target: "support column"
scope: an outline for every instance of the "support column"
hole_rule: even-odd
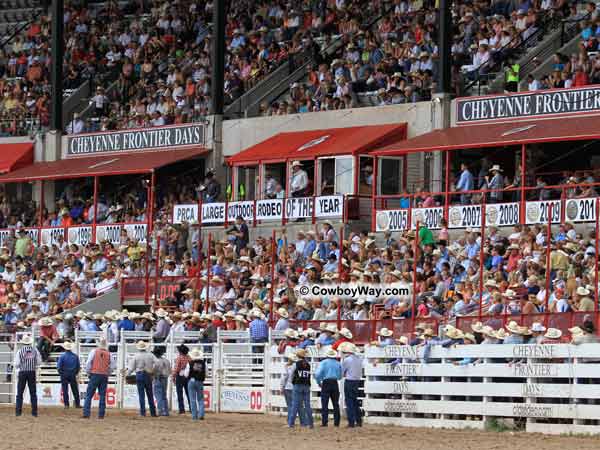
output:
[[[64,48],[64,24],[63,20],[64,12],[64,5],[63,0],[52,0],[51,11],[51,80],[52,84],[51,113],[51,129],[62,133],[63,129],[62,105],[63,101],[63,70]]]

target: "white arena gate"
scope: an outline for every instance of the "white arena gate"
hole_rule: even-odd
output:
[[[368,345],[364,350],[364,396],[362,400],[366,423],[429,427],[482,428],[496,419],[513,419],[527,431],[547,433],[600,433],[600,344],[546,344],[542,345],[468,345],[451,348],[430,346],[428,360],[424,360],[425,347],[391,346],[383,348]],[[153,345],[166,345],[166,355],[173,363],[177,354],[176,347],[183,342],[191,348],[199,346],[204,350],[208,368],[205,384],[205,403],[208,410],[218,412],[244,412],[286,414],[286,405],[280,386],[281,376],[285,369],[285,356],[278,353],[276,343],[281,334],[274,332],[268,345],[251,343],[247,332],[221,332],[215,344],[199,343],[200,332],[173,333],[166,342]],[[114,354],[117,372],[110,377],[107,404],[109,408],[138,409],[137,387],[124,384],[122,376],[117,376],[136,352],[134,343],[140,339],[151,340],[150,334],[143,332],[124,332]],[[14,403],[15,381],[12,365],[14,357],[14,338],[6,335],[0,343],[0,403]],[[53,353],[50,362],[41,367],[38,397],[41,405],[62,406],[61,390],[54,362],[58,355]],[[78,353],[84,365],[88,355],[100,333],[78,332],[76,340]],[[311,388],[311,403],[315,417],[320,415],[319,387],[314,381]],[[310,347],[306,349],[314,371],[326,348]],[[176,409],[177,401],[174,386],[168,384],[172,409]],[[87,379],[82,373],[79,390],[84,395]],[[341,404],[343,412],[343,382],[340,382]],[[288,347],[286,355],[294,350]]]

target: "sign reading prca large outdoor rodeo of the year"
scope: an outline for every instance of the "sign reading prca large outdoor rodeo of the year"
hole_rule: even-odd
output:
[[[600,88],[587,88],[538,91],[515,94],[480,97],[468,97],[456,99],[456,125],[493,120],[545,117],[578,113],[600,112]]]
[[[165,149],[175,147],[184,147],[204,144],[204,125],[198,124],[193,124],[182,126],[175,126],[104,133],[69,136],[66,156],[83,156],[101,153],[122,152],[134,152],[153,149]]]

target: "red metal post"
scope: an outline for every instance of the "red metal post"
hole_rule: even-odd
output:
[[[597,197],[595,204],[595,260],[595,281],[594,290],[595,294],[594,311],[598,313],[598,302],[599,298],[598,287],[599,277],[598,273],[599,267],[598,268],[599,248],[600,220],[599,218],[600,208],[600,203]]]
[[[338,284],[342,284],[343,262],[343,250],[344,230],[344,226],[340,226],[339,249],[340,249],[338,261]],[[341,324],[341,314],[342,304],[343,300],[340,299],[340,301],[337,306],[337,327],[340,328]]]
[[[208,236],[207,260],[207,279],[206,294],[205,311],[207,314],[209,310],[210,288],[210,282],[212,277],[211,272],[212,261],[211,259],[212,237],[212,233],[209,233]]]
[[[374,233],[376,230],[376,222],[377,202],[376,195],[377,197],[378,175],[378,158],[374,156],[373,161],[373,177],[371,197],[371,206],[372,204],[371,213],[371,229]]]
[[[152,190],[149,183],[147,186],[147,193],[146,220],[147,224],[146,239],[146,248],[145,271],[146,276],[145,279],[145,303],[148,304],[149,296],[149,282],[150,276],[149,272],[150,266],[150,253],[152,218]],[[95,177],[94,182],[94,237],[95,235],[96,223],[97,187],[97,181],[98,177]],[[157,237],[157,248],[154,252],[158,253],[159,240]]]
[[[448,215],[450,200],[450,165],[451,161],[450,156],[450,151],[448,150],[446,151],[445,166],[445,197],[444,216],[445,220],[448,220]]]
[[[552,229],[551,231],[553,208],[554,204],[551,202],[549,203],[548,212],[547,237],[546,240],[546,277],[545,306],[545,311],[547,314],[549,307],[550,288],[551,256],[551,247]]]
[[[271,281],[271,286],[269,292],[270,301],[270,305],[269,323],[273,324],[274,295],[275,271],[275,265],[277,253],[276,233],[274,228],[272,231],[271,244],[271,265],[270,269]]]
[[[481,212],[481,236],[479,268],[479,320],[481,320],[482,314],[483,292],[484,280],[483,282],[484,266],[484,254],[485,238],[486,216],[486,197],[485,193],[482,197]]]
[[[413,268],[412,305],[411,318],[414,329],[416,310],[417,288],[417,264],[419,249],[419,239],[420,223],[418,220],[416,223],[416,230],[414,242]]]
[[[45,201],[44,186],[44,180],[40,180],[40,202],[39,223],[38,242],[38,246],[42,245],[41,244],[41,239],[43,223],[44,214],[43,214],[45,206],[44,205]]]
[[[92,226],[92,242],[95,243],[96,241],[96,237],[97,215],[97,211],[98,191],[98,187],[99,183],[98,176],[94,176],[93,187],[93,210],[94,212]]]
[[[520,209],[519,220],[521,224],[525,224],[525,217],[526,205],[525,196],[526,192],[525,188],[526,182],[526,147],[523,143],[521,151],[521,187],[520,185],[521,193]]]

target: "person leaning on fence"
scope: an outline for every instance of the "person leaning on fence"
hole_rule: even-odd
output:
[[[26,335],[17,343],[22,347],[15,353],[14,367],[17,372],[16,414],[16,416],[22,416],[23,396],[26,385],[29,390],[32,416],[37,417],[38,413],[37,403],[36,380],[36,373],[42,360],[38,350],[33,345],[33,337],[30,335]]]
[[[206,373],[206,366],[203,353],[200,349],[194,348],[189,354],[190,359],[184,370],[184,375],[188,380],[188,387],[190,407],[192,416],[192,420],[204,420],[205,413],[204,396],[204,384]]]
[[[80,361],[78,356],[72,352],[75,346],[72,342],[68,341],[61,344],[65,351],[61,355],[58,359],[57,364],[57,370],[59,374],[61,384],[64,407],[66,409],[70,408],[69,395],[69,388],[71,389],[73,396],[74,404],[75,408],[81,408],[80,403],[80,397],[78,381],[78,377],[80,370]]]
[[[292,410],[288,417],[288,427],[294,428],[296,415],[300,416],[300,425],[303,427],[314,428],[312,410],[310,403],[311,373],[311,368],[310,364],[306,359],[307,354],[305,350],[301,349],[296,352],[297,361],[293,364],[292,381],[293,388],[292,399]]]
[[[348,427],[352,428],[356,426],[362,427],[362,418],[358,398],[360,381],[362,377],[362,367],[363,363],[362,359],[358,354],[358,349],[353,343],[344,343],[339,348],[340,352],[344,355],[342,361],[342,373],[344,377],[344,392],[346,408],[346,412],[348,423]]]
[[[150,344],[144,341],[138,341],[135,345],[138,352],[130,362],[128,369],[124,369],[129,376],[135,374],[138,393],[139,405],[139,411],[141,416],[146,416],[145,399],[147,396],[149,409],[152,417],[156,417],[156,411],[152,383],[152,379],[154,372],[155,358],[153,354],[149,353]]]
[[[327,428],[328,424],[329,411],[328,407],[330,398],[333,406],[334,424],[337,428],[340,424],[340,414],[339,399],[340,395],[338,382],[342,377],[342,368],[340,363],[337,359],[337,352],[332,349],[328,349],[325,354],[326,359],[322,360],[319,364],[315,373],[315,378],[321,389],[321,410],[322,426]]]
[[[178,403],[179,414],[185,414],[185,410],[184,391],[188,401],[188,405],[190,405],[190,398],[188,388],[188,381],[184,373],[185,370],[190,360],[189,355],[189,349],[186,345],[182,344],[177,347],[178,355],[175,361],[172,372],[172,380],[175,385]]]
[[[108,384],[108,378],[110,374],[114,369],[114,362],[108,350],[106,340],[103,338],[98,340],[97,347],[90,352],[86,364],[86,371],[89,377],[88,382],[82,417],[86,419],[90,417],[92,399],[97,389],[99,396],[99,407],[98,418],[103,419],[105,415],[106,405],[106,395]]]
[[[153,387],[157,404],[158,414],[160,416],[169,416],[169,412],[167,396],[168,379],[171,372],[171,368],[169,360],[163,357],[166,350],[164,346],[156,346],[153,351],[153,354],[155,358]]]

